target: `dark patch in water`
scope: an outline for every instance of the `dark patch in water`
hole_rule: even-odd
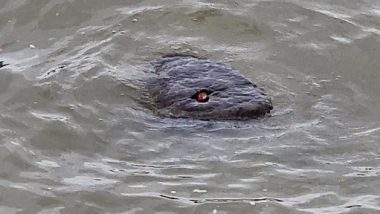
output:
[[[10,64],[6,64],[2,61],[0,61],[0,68],[4,67],[5,66]]]

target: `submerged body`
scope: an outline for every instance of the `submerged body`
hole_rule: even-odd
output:
[[[200,59],[192,56],[181,56],[176,55],[164,57],[156,63],[155,69],[158,76],[148,83],[148,89],[153,98],[156,105],[157,111],[160,115],[181,118],[192,118],[208,120],[211,119],[219,119],[223,120],[234,119],[246,119],[257,118],[269,113],[273,109],[271,100],[261,89],[227,65],[204,59]]]

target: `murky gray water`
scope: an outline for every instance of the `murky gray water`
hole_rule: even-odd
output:
[[[205,1],[74,0],[0,0],[0,60],[10,64],[0,70],[0,213],[253,213],[380,213],[380,86],[380,2],[375,0],[319,1],[298,0],[282,1]],[[228,63],[264,88],[272,97],[275,108],[272,117],[257,121],[223,122],[159,118],[150,111],[142,83],[151,70],[150,62],[163,54],[172,52],[191,53]]]

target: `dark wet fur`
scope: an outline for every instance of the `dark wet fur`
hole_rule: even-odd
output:
[[[230,67],[224,64],[188,55],[174,55],[166,55],[155,64],[155,70],[158,77],[151,79],[148,83],[148,89],[156,105],[157,111],[160,115],[179,118],[214,119],[228,120],[229,119],[248,119],[261,117],[269,113],[273,109],[271,100],[261,89]],[[199,102],[195,99],[196,95],[199,91],[204,91],[208,93],[208,98],[207,102]]]

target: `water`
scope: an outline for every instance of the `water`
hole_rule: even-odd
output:
[[[174,1],[32,0],[1,0],[0,17],[0,60],[10,64],[0,70],[0,213],[253,213],[380,213],[380,113],[378,109],[380,105],[380,2],[375,0],[321,1],[294,0],[284,1]],[[222,122],[159,118],[151,112],[146,94],[142,89],[144,80],[152,69],[150,62],[163,54],[172,52],[191,53],[227,63],[242,71],[244,76],[258,83],[271,95],[275,107],[272,117],[257,121],[235,121]]]

